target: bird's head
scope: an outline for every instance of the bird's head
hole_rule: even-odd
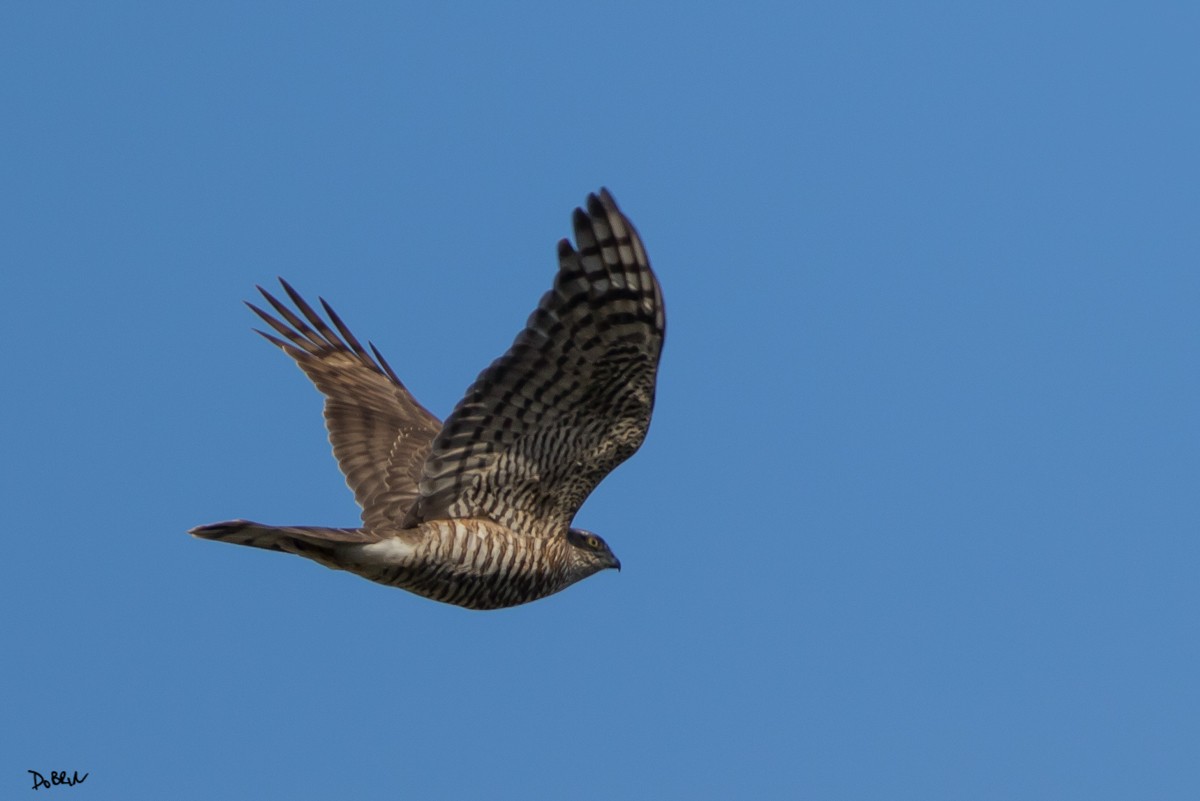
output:
[[[614,568],[619,571],[621,567],[620,563],[607,544],[601,537],[589,531],[571,528],[567,533],[567,539],[572,548],[572,552],[577,562],[592,568],[592,573],[607,568]]]

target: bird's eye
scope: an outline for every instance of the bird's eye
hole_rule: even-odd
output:
[[[600,542],[598,538],[594,536],[589,536],[587,540],[588,547],[599,550],[600,546]]]

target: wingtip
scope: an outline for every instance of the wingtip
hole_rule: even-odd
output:
[[[593,208],[598,208],[606,212],[619,211],[618,206],[613,196],[606,187],[601,187],[598,192],[589,196],[589,211]]]
[[[294,303],[303,310],[303,307],[307,305],[303,300],[301,295],[284,279],[281,277],[277,277],[285,292]]]

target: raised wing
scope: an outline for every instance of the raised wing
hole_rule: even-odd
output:
[[[656,375],[665,329],[662,295],[638,234],[606,190],[588,197],[587,212],[577,208],[573,217],[578,253],[565,238],[558,245],[560,267],[551,290],[547,292],[508,352],[483,371],[445,423],[425,463],[420,482],[420,496],[407,515],[405,525],[438,518],[486,517],[534,537],[561,534],[591,491],[616,466],[635,452],[647,433],[654,400]]]
[[[418,496],[418,482],[422,466],[440,426],[438,419],[417,402],[372,344],[373,359],[324,300],[319,301],[336,329],[336,333],[285,280],[280,279],[281,285],[304,319],[261,287],[259,292],[286,323],[250,303],[246,304],[265,322],[284,338],[257,331],[288,354],[326,397],[324,415],[335,457],[362,510],[362,519],[367,529],[398,523]]]

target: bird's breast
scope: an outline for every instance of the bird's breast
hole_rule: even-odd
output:
[[[524,603],[557,592],[569,583],[565,566],[566,540],[522,535],[490,520],[467,518],[427,521],[395,538],[362,547],[364,562],[361,575],[381,583],[399,587],[432,599],[478,609],[498,608]]]

